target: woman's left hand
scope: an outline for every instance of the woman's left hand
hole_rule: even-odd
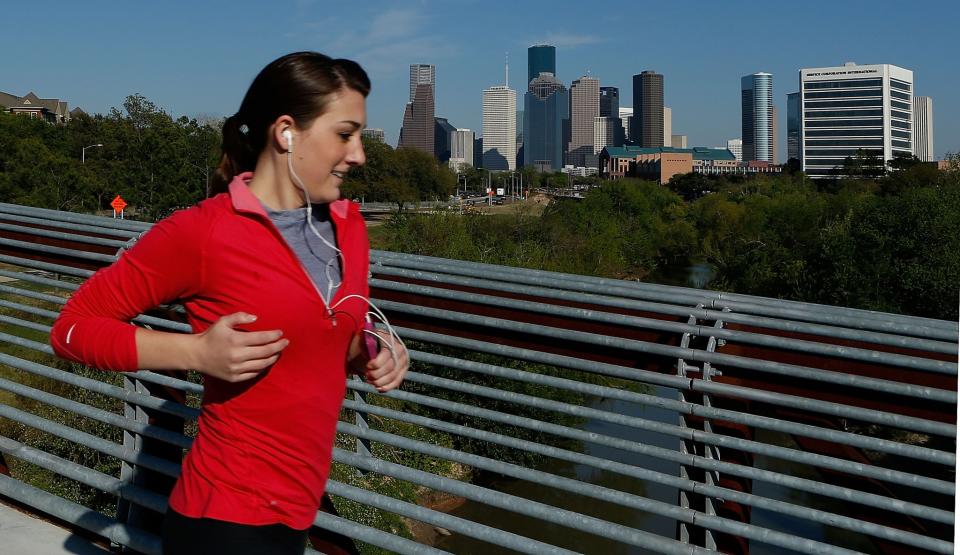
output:
[[[380,349],[376,357],[367,361],[359,373],[363,376],[366,382],[374,386],[381,393],[389,391],[400,386],[407,372],[409,365],[409,355],[404,345],[392,337],[385,330],[376,330],[379,341]]]

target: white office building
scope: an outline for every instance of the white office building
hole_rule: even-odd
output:
[[[663,107],[663,146],[672,146],[672,109],[668,107]]]
[[[631,108],[619,107],[618,111],[621,121],[623,128],[624,138],[629,137],[629,129],[631,124],[631,120],[633,115],[633,109]]]
[[[483,167],[493,171],[516,170],[516,92],[505,85],[489,87],[483,91],[482,123]]]
[[[799,73],[801,101],[801,140],[803,171],[813,178],[837,176],[847,157],[855,157],[860,152],[875,156],[886,165],[896,156],[912,156],[914,147],[913,86],[913,71],[889,64],[859,65],[849,61],[844,66],[801,69]]]
[[[916,127],[914,135],[914,154],[920,161],[934,161],[935,157],[933,144],[933,117],[932,98],[924,96],[913,96],[914,107],[915,123]]]
[[[605,147],[620,146],[616,144],[617,134],[617,127],[622,126],[620,118],[608,117],[595,117],[594,122],[593,155],[598,155]]]
[[[738,138],[736,139],[731,139],[727,140],[726,145],[726,149],[730,151],[734,155],[737,162],[743,162],[743,143],[742,139]]]
[[[451,156],[449,161],[449,165],[452,170],[459,173],[462,169],[473,165],[474,157],[474,147],[475,135],[472,130],[459,128],[451,132],[450,142],[451,148]]]

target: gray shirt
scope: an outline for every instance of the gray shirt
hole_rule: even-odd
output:
[[[341,281],[341,271],[340,260],[336,252],[321,241],[311,230],[306,222],[306,208],[275,211],[264,205],[263,206],[267,214],[298,258],[310,277],[322,293],[325,302],[331,301]],[[317,231],[331,244],[337,246],[336,235],[329,213],[329,204],[313,204],[312,209],[313,224]],[[334,281],[331,287],[330,276]]]

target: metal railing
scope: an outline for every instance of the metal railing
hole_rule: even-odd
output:
[[[836,553],[907,551],[953,554],[957,323],[708,291],[536,271],[377,251],[371,255],[372,295],[411,347],[412,367],[403,389],[382,395],[358,379],[349,381],[328,490],[337,505],[361,506],[388,518],[351,520],[319,511],[314,525],[396,553],[469,552],[483,546],[524,553],[620,552],[639,553],[769,552]],[[0,204],[0,327],[0,455],[11,463],[13,477],[0,475],[0,495],[142,553],[160,553],[150,517],[165,510],[169,484],[179,473],[180,455],[190,446],[202,385],[181,375],[81,373],[53,357],[45,336],[69,292],[149,228],[147,224]],[[35,470],[111,496],[114,508],[90,507],[17,479]],[[115,475],[58,455],[64,443],[114,462]],[[136,323],[186,333],[187,325],[148,314]],[[409,532],[411,520],[427,525],[434,535]],[[451,511],[432,508],[425,498],[460,507]],[[69,391],[91,393],[71,400]]]

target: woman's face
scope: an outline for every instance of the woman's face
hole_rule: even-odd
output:
[[[328,203],[340,199],[340,186],[348,170],[352,167],[364,164],[366,159],[360,135],[366,124],[365,99],[360,92],[345,88],[334,94],[325,111],[303,130],[293,129],[293,167],[308,191],[311,203]]]

